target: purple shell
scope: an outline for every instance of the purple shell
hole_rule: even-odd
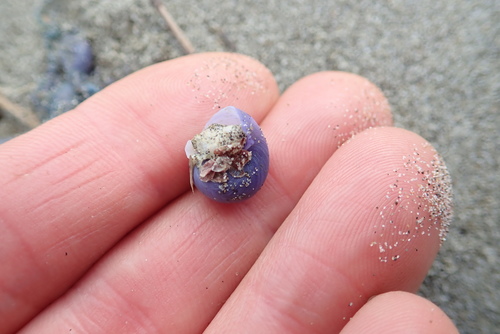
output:
[[[60,53],[61,61],[64,71],[69,74],[75,73],[88,75],[92,73],[94,69],[95,63],[92,47],[88,40],[77,34],[69,34],[64,36],[61,42],[62,45]]]
[[[226,107],[218,112],[210,119],[201,133],[193,137],[186,145],[186,155],[190,161],[191,175],[191,184],[196,186],[204,195],[216,201],[225,203],[242,201],[251,197],[261,188],[267,176],[269,167],[269,153],[267,143],[261,129],[253,118],[246,113],[234,107]]]

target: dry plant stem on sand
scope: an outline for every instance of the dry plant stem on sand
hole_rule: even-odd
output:
[[[25,125],[31,129],[36,127],[42,123],[37,116],[30,110],[23,107],[13,102],[0,92],[0,110],[6,112],[7,112],[13,116]]]
[[[194,53],[195,51],[190,41],[179,26],[177,24],[174,19],[168,11],[164,4],[159,0],[151,0],[151,2],[157,9],[164,19],[167,25],[170,29],[176,38],[182,46],[185,52],[188,54]]]

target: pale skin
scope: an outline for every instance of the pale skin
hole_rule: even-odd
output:
[[[393,170],[400,168],[403,156],[418,146],[420,157],[429,162],[433,153],[423,138],[406,130],[394,128],[388,103],[378,88],[359,76],[337,72],[322,72],[301,79],[281,95],[271,74],[263,65],[248,57],[232,54],[198,54],[158,64],[135,73],[93,96],[75,109],[0,147],[0,295],[0,332],[43,333],[225,333],[458,333],[450,319],[435,304],[415,295],[441,244],[437,229],[405,242],[384,262],[382,252],[373,242],[381,242],[382,218],[391,212],[378,210],[386,203]],[[219,108],[231,105],[250,113],[261,126],[267,138],[271,156],[269,176],[261,191],[248,201],[236,204],[218,204],[190,190],[188,162],[183,147]],[[394,214],[393,225],[403,230],[416,213],[410,208]],[[404,199],[410,206],[417,201],[410,192]],[[402,182],[413,176],[406,172],[397,181]]]

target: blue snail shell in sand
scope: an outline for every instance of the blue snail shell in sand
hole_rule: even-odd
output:
[[[205,196],[218,202],[228,203],[242,201],[255,195],[262,186],[267,176],[269,168],[269,153],[267,143],[261,129],[253,118],[246,113],[234,107],[230,106],[222,109],[209,120],[202,132],[194,136],[186,145],[185,149],[190,166],[191,187],[196,186]]]

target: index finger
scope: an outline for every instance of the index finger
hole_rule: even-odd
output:
[[[62,293],[104,253],[130,230],[189,187],[187,162],[183,150],[185,142],[196,132],[215,111],[226,105],[234,105],[248,112],[258,121],[262,119],[278,97],[278,89],[270,72],[258,62],[242,55],[214,53],[194,55],[155,65],[138,72],[114,84],[85,102],[74,110],[49,122],[27,134],[0,146],[0,226],[4,232],[0,235],[0,319],[8,319],[0,325],[0,331],[7,332],[19,327]]]

